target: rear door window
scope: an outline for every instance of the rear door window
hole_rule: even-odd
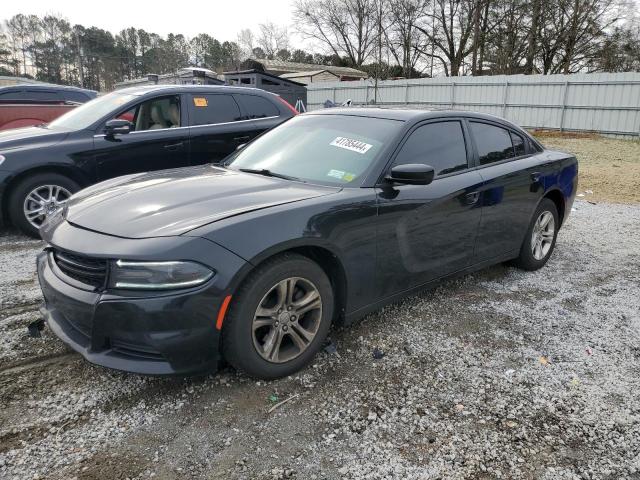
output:
[[[247,119],[254,119],[278,116],[280,112],[270,101],[265,98],[254,95],[236,94],[235,97],[241,105]]]
[[[526,154],[526,149],[524,139],[519,135],[513,132],[510,132],[513,145],[515,154],[516,157],[521,156]]]
[[[191,98],[190,107],[190,122],[192,126],[215,124],[225,123],[239,121],[241,118],[240,110],[235,100],[231,95],[223,94],[207,94],[199,95],[193,94]]]
[[[446,121],[423,125],[414,130],[402,147],[393,165],[412,164],[426,164],[433,167],[436,175],[443,175],[467,169],[467,155],[464,136],[461,123],[457,121]]]
[[[484,123],[474,122],[470,122],[471,131],[474,137],[478,153],[480,164],[485,165],[505,160],[514,157],[515,155],[510,132],[503,128]]]

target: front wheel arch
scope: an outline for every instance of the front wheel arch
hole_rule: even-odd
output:
[[[334,291],[334,317],[332,323],[339,323],[344,320],[347,303],[348,283],[345,268],[338,254],[327,246],[308,243],[295,242],[291,244],[284,244],[270,249],[257,255],[236,274],[230,283],[229,294],[233,296],[254,271],[266,262],[285,253],[295,253],[306,257],[318,264],[324,271],[331,283]]]
[[[254,269],[250,273],[234,293],[235,299],[231,301],[222,327],[220,349],[225,360],[237,368],[257,378],[270,379],[290,375],[307,365],[319,350],[330,329],[335,309],[335,297],[330,280],[318,263],[296,252],[287,251],[270,257]],[[310,337],[310,343],[294,357],[281,363],[271,363],[263,358],[255,344],[255,338],[251,338],[251,317],[254,321],[254,305],[262,305],[259,300],[264,291],[268,292],[272,282],[280,280],[289,276],[309,280],[312,286],[321,292],[321,298],[328,301],[321,306],[321,318],[317,333]],[[281,325],[277,326],[278,317],[271,316],[276,324],[268,327],[285,333],[288,327],[294,333],[293,325],[289,326],[289,319],[280,319]],[[294,315],[292,321],[299,322]]]
[[[2,206],[2,217],[5,221],[10,219],[8,201],[16,187],[25,179],[31,176],[46,173],[50,173],[62,175],[68,177],[76,183],[82,188],[88,186],[92,183],[87,176],[76,169],[66,165],[57,165],[53,166],[48,166],[31,168],[20,172],[11,178],[3,193],[1,204]]]

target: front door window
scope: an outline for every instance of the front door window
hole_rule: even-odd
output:
[[[181,123],[180,100],[180,96],[168,96],[148,100],[118,115],[116,118],[128,120],[132,123],[132,131],[142,131],[163,129],[180,127]]]

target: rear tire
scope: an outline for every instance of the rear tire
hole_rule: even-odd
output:
[[[286,253],[267,261],[253,272],[234,296],[222,330],[222,349],[224,358],[234,367],[260,379],[272,379],[290,375],[306,366],[321,348],[329,331],[334,311],[334,295],[330,280],[320,266],[308,258],[298,254]]]
[[[524,270],[533,271],[539,269],[545,265],[553,252],[556,242],[558,231],[560,226],[558,210],[554,202],[547,198],[541,201],[533,215],[520,251],[519,257],[514,261],[515,266]]]
[[[40,238],[39,227],[46,218],[65,203],[69,196],[79,190],[80,186],[74,181],[63,175],[55,173],[37,173],[22,180],[12,189],[8,200],[9,214],[12,224],[27,235],[36,238]],[[39,215],[38,208],[42,209]]]

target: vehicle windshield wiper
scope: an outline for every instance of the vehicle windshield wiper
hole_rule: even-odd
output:
[[[300,178],[283,174],[273,172],[267,169],[258,169],[244,168],[240,168],[237,170],[247,173],[259,174],[260,175],[272,177],[285,179],[287,180],[302,181]]]

